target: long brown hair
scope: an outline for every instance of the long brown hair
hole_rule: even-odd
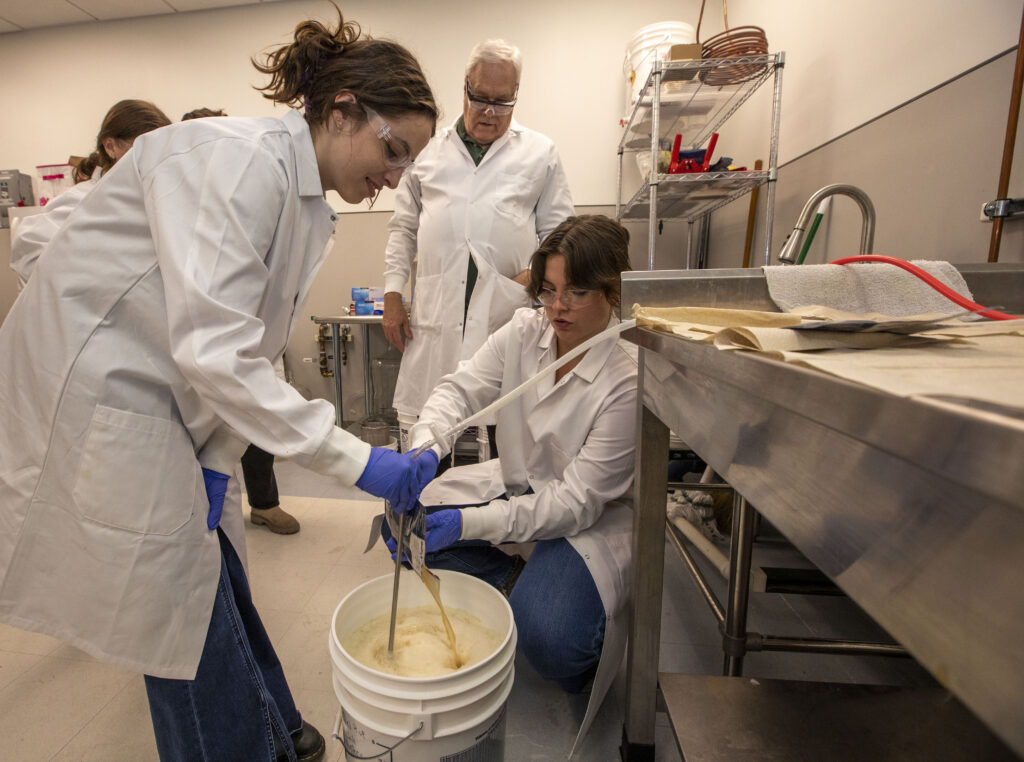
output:
[[[293,42],[266,53],[263,62],[251,59],[257,71],[272,76],[269,85],[258,88],[265,97],[277,103],[304,108],[306,121],[312,126],[324,125],[335,108],[347,116],[360,120],[367,118],[359,104],[367,105],[385,117],[398,117],[413,112],[426,114],[436,123],[438,110],[433,94],[416,58],[404,47],[395,42],[363,36],[358,23],[345,21],[341,10],[334,6],[338,13],[338,27],[332,30],[315,20],[302,21],[295,29]],[[357,104],[335,103],[336,96],[343,91],[355,95]]]
[[[110,108],[105,116],[96,140],[96,148],[90,156],[80,162],[75,170],[76,182],[90,179],[95,169],[101,166],[105,172],[111,168],[116,160],[108,154],[102,143],[107,138],[130,142],[140,135],[155,129],[171,124],[170,119],[156,106],[151,102],[133,99],[127,99],[118,102]]]

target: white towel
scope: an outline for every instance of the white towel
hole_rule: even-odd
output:
[[[789,311],[804,305],[821,305],[857,314],[876,313],[897,317],[935,313],[950,314],[962,310],[959,306],[915,276],[894,265],[882,263],[857,263],[843,266],[829,265],[771,266],[763,267],[771,297],[781,311]],[[945,261],[913,260],[913,263],[970,300],[972,294],[963,278],[953,265]]]

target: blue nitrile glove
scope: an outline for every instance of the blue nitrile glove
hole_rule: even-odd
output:
[[[396,513],[406,513],[414,507],[419,493],[418,485],[419,481],[417,462],[412,459],[410,453],[399,453],[384,447],[372,447],[367,465],[355,485],[370,494],[388,500]]]
[[[461,509],[444,509],[427,515],[426,522],[425,551],[431,553],[444,549],[462,539],[462,526]]]
[[[207,496],[210,504],[207,521],[208,529],[212,530],[218,527],[221,517],[229,476],[206,468],[202,468]]]
[[[437,470],[439,463],[439,458],[433,450],[427,450],[415,460],[417,471],[418,482],[415,496],[418,500],[419,495],[422,491],[436,475]]]
[[[461,509],[442,509],[426,516],[426,523],[425,552],[430,553],[445,549],[461,539],[462,528]],[[394,537],[390,537],[385,541],[393,559],[397,550],[397,543]]]

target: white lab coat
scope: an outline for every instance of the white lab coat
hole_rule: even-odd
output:
[[[405,174],[398,189],[385,256],[385,291],[400,292],[410,277],[415,259],[416,267],[411,320],[414,337],[406,346],[396,385],[393,405],[400,413],[416,416],[439,378],[454,371],[459,361],[470,358],[490,334],[509,320],[515,309],[531,304],[523,286],[510,280],[527,267],[530,258],[541,240],[574,211],[565,173],[552,140],[513,121],[507,131],[491,145],[479,165],[475,165],[453,124],[436,135]],[[467,269],[471,255],[477,264],[478,274],[463,327]]]
[[[334,410],[326,401],[308,401],[275,376],[273,368],[330,242],[336,218],[324,200],[309,130],[301,115],[292,111],[280,119],[207,119],[169,126],[143,135],[77,208],[48,245],[28,283],[0,329],[0,565],[0,621],[55,636],[111,663],[165,678],[192,679],[202,651],[219,575],[220,554],[216,535],[205,526],[208,507],[201,466],[230,474],[248,442],[352,485],[366,466],[370,446],[334,426]],[[221,521],[241,521],[236,499],[231,510]]]
[[[10,266],[20,278],[22,284],[28,281],[35,266],[36,261],[47,244],[61,227],[81,201],[97,184],[98,178],[79,183],[65,190],[47,204],[43,213],[30,216],[20,220],[16,230],[12,236]]]
[[[578,365],[556,383],[552,374],[497,413],[497,442],[500,458],[447,470],[424,489],[420,500],[426,505],[488,504],[462,510],[463,538],[502,543],[566,537],[585,562],[597,586],[606,614],[605,642],[586,717],[580,733],[582,737],[608,689],[624,654],[631,559],[632,493],[636,431],[637,358],[635,348],[615,337],[590,348]],[[557,359],[555,334],[542,310],[520,309],[470,360],[464,362],[433,391],[409,437],[414,448],[433,439],[432,427],[442,431],[507,393]],[[437,453],[443,456],[451,445],[447,442]]]

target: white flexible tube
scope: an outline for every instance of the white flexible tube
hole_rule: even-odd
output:
[[[440,434],[435,434],[433,439],[417,448],[412,454],[413,460],[432,447],[454,438],[463,430],[509,404],[545,378],[595,345],[636,325],[636,319],[630,319],[608,328],[584,342],[549,365],[494,402],[459,422]]]

